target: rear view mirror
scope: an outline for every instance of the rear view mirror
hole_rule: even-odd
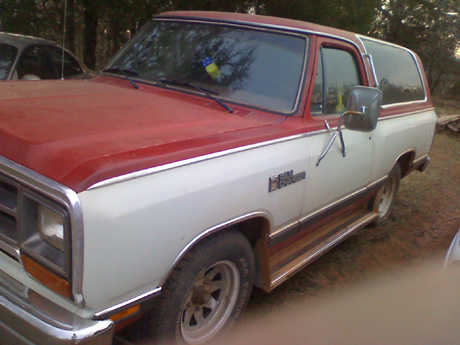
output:
[[[344,124],[346,129],[365,132],[373,131],[376,127],[380,112],[383,94],[379,89],[370,87],[356,86],[351,92],[348,104],[348,110],[343,115]]]

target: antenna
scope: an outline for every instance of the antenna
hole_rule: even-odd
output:
[[[67,4],[67,0],[64,0],[64,11],[63,30],[63,36],[62,49],[61,68],[61,80],[64,80],[64,68],[65,50],[65,46],[66,28],[66,20]]]

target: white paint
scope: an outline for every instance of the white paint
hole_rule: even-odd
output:
[[[317,168],[317,160],[333,132],[312,136],[300,136],[293,140],[254,147],[248,150],[237,151],[165,170],[160,169],[154,173],[80,193],[84,217],[84,261],[83,292],[88,310],[99,311],[128,300],[159,286],[180,253],[201,233],[224,223],[254,212],[264,213],[271,224],[271,232],[363,187],[387,174],[400,154],[408,149],[415,149],[417,159],[428,152],[433,134],[435,115],[433,111],[381,121],[373,133],[366,133],[344,130],[346,157],[342,156],[339,141],[335,142],[326,156]],[[268,192],[269,177],[291,170],[295,173],[306,171],[306,179],[273,192]]]
[[[93,189],[80,194],[84,217],[84,280],[83,293],[88,306],[96,311],[107,308],[158,286],[171,265],[184,247],[203,231],[252,212],[264,212],[274,229],[300,217],[309,176],[309,137],[298,139],[211,159],[100,188]],[[282,189],[268,193],[269,177],[291,170],[295,173],[307,170],[307,178]]]

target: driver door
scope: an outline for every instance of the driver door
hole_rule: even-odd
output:
[[[365,188],[370,181],[372,163],[373,141],[373,132],[365,133],[343,129],[346,156],[343,156],[340,140],[335,141],[326,155],[317,166],[318,158],[324,150],[338,125],[340,115],[347,109],[348,98],[352,89],[357,85],[368,85],[364,72],[364,64],[358,50],[353,45],[343,42],[325,38],[319,38],[317,43],[316,56],[316,66],[310,105],[310,116],[306,116],[307,128],[310,124],[317,127],[319,123],[324,127],[324,131],[316,132],[310,137],[309,147],[311,156],[308,179],[307,193],[302,212],[304,219],[323,210],[334,210],[343,200]]]

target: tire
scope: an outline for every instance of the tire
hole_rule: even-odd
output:
[[[401,169],[399,163],[396,163],[384,183],[379,189],[377,193],[375,198],[371,201],[370,209],[378,213],[378,217],[373,222],[368,225],[374,227],[379,225],[389,217],[392,211],[394,204],[399,188],[401,176]]]
[[[239,232],[231,230],[219,233],[200,242],[188,252],[173,271],[163,288],[158,305],[140,320],[141,332],[143,336],[149,336],[168,344],[203,344],[208,343],[232,327],[246,305],[251,292],[254,278],[254,258],[252,248],[247,239]]]

